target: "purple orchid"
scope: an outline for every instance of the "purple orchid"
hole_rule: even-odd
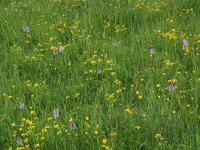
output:
[[[55,119],[59,117],[59,109],[57,108],[55,108],[53,112],[54,116]]]

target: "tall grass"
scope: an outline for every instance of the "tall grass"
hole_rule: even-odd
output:
[[[79,149],[89,150],[104,149],[108,150],[159,149],[186,149],[200,149],[200,143],[199,130],[200,66],[199,48],[200,44],[200,0],[134,0],[45,0],[0,0],[0,9],[0,89],[0,149],[70,149],[74,150]],[[184,38],[189,43],[183,51],[183,42]],[[23,26],[30,27],[30,32],[23,32]],[[59,117],[53,113],[57,107],[59,111]],[[175,88],[170,90],[170,85]]]

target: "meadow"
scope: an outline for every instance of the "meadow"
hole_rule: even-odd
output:
[[[200,114],[199,110],[200,88],[200,0],[0,0],[0,109],[0,150],[7,150],[118,150],[200,150]]]

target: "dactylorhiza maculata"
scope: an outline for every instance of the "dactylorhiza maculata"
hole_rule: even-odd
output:
[[[25,33],[29,33],[30,31],[30,27],[25,25],[23,26],[23,30]]]
[[[118,42],[115,40],[114,39],[113,46],[116,47],[117,47],[119,43],[120,42]]]
[[[186,49],[188,46],[188,42],[185,38],[183,41],[183,50],[187,50]]]
[[[24,109],[24,105],[25,107],[24,102],[21,102],[19,106],[20,109]]]
[[[70,129],[72,130],[76,128],[74,127],[76,127],[74,122],[73,121],[70,125]]]
[[[63,52],[64,50],[64,46],[59,46],[59,52]]]
[[[153,55],[155,52],[154,48],[151,48],[150,50],[150,54]]]
[[[53,50],[53,55],[57,55],[58,51],[57,53],[57,50]]]
[[[21,145],[22,143],[22,138],[20,137],[18,137],[17,140],[18,145]]]
[[[53,112],[54,116],[55,119],[59,117],[59,109],[57,108],[55,108]]]
[[[102,70],[101,69],[97,69],[96,72],[98,75],[101,74],[102,74]]]
[[[173,84],[171,83],[169,86],[169,90],[170,92],[174,91],[175,88]]]

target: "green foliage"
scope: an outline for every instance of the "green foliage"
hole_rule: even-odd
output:
[[[199,47],[200,43],[200,11],[200,1],[196,0],[134,0],[51,0],[47,1],[41,0],[0,0],[0,7],[0,96],[0,149],[15,149],[19,150],[26,149],[70,149],[75,150],[81,149],[85,150],[92,149],[118,150],[149,149],[200,149],[199,115],[200,67]],[[54,116],[56,107],[59,111],[59,116]],[[183,40],[188,41],[183,51]]]

